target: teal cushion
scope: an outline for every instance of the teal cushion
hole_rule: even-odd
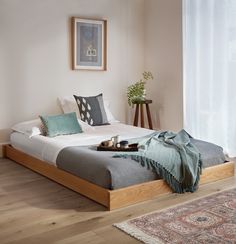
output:
[[[66,135],[73,134],[82,133],[82,131],[81,127],[78,122],[75,111],[74,113],[69,113],[60,115],[50,116],[39,116],[42,122],[45,129],[46,135],[49,137],[54,137],[60,135]]]

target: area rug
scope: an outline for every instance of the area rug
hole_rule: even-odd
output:
[[[236,243],[236,188],[226,191],[225,191],[184,204],[171,208],[157,212],[155,212],[139,217],[120,223],[113,225],[126,233],[145,243],[151,244],[152,243],[186,243],[190,244],[209,243],[225,244],[226,243],[231,244]]]

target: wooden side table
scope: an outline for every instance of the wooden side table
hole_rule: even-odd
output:
[[[149,104],[153,103],[152,102],[152,100],[145,100],[141,101],[134,102],[135,106],[136,105],[134,121],[133,125],[136,126],[138,126],[139,116],[139,109],[140,107],[141,121],[141,127],[143,128],[145,127],[144,120],[144,114],[143,107],[144,103],[146,106],[146,110],[147,116],[149,127],[150,129],[154,129],[153,128],[152,122],[151,115],[149,107]]]

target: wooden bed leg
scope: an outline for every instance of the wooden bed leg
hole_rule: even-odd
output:
[[[3,157],[1,158],[6,158],[6,146],[8,145],[4,144],[2,145],[1,146],[1,150],[2,152],[0,154],[0,158]]]

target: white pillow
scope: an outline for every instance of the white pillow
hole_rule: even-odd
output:
[[[76,102],[74,97],[72,96],[65,96],[67,97],[62,97],[58,98],[60,105],[62,109],[63,113],[67,113],[76,112],[77,117],[81,119],[80,114],[77,103]]]
[[[108,100],[104,100],[104,106],[107,117],[108,122],[110,123],[121,122],[117,120],[116,120],[112,113],[111,112],[109,108],[110,106],[110,102]]]
[[[64,96],[66,97],[62,97],[58,98],[60,105],[64,113],[67,113],[76,112],[78,118],[80,119],[80,113],[76,102],[73,96]],[[105,100],[104,101],[104,106],[107,117],[109,123],[119,122],[120,121],[116,120],[109,109],[109,101]]]
[[[79,124],[80,124],[81,127],[83,132],[85,132],[89,130],[95,130],[95,128],[87,123],[79,119],[77,119]]]
[[[19,123],[15,125],[11,128],[12,130],[26,135],[30,137],[37,135],[43,134],[42,125],[40,119],[34,119],[36,120],[32,120]]]

